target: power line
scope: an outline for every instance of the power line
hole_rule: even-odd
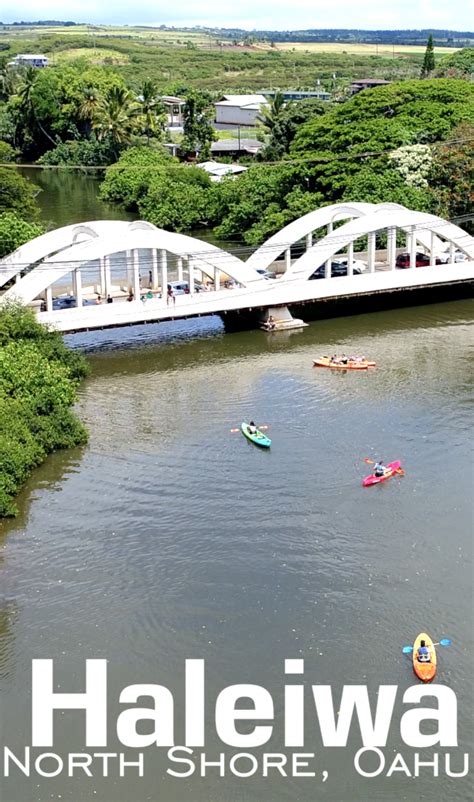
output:
[[[190,166],[198,167],[199,163],[181,164],[169,164],[165,163],[154,165],[122,165],[119,161],[109,165],[97,165],[91,166],[76,164],[65,164],[53,165],[33,163],[20,163],[4,162],[0,163],[1,168],[13,169],[22,168],[42,170],[77,170],[88,172],[98,172],[113,169],[124,171],[157,171],[182,170]],[[288,166],[301,164],[326,163],[373,158],[391,154],[403,145],[380,151],[367,151],[360,153],[323,154],[284,159],[273,161],[263,161],[245,165],[250,170],[257,167],[274,166]],[[438,146],[447,147],[453,147],[460,144],[466,144],[474,142],[474,137],[447,140],[440,140],[430,143],[412,143],[416,144],[425,144],[431,148]]]

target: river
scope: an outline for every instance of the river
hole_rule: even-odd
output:
[[[54,658],[60,690],[83,691],[85,658],[108,658],[110,752],[123,751],[114,736],[120,689],[131,683],[161,683],[175,695],[176,743],[183,743],[184,659],[205,657],[207,692],[206,753],[213,760],[219,752],[252,751],[258,758],[262,749],[227,750],[216,736],[211,712],[220,689],[233,683],[257,683],[271,691],[275,704],[275,733],[265,752],[283,751],[283,684],[303,681],[306,687],[306,738],[303,752],[315,753],[313,778],[283,777],[276,771],[243,779],[209,768],[206,778],[176,779],[167,774],[166,750],[151,747],[145,750],[145,777],[131,769],[123,776],[27,778],[18,773],[2,782],[1,802],[40,802],[51,799],[111,802],[325,802],[405,800],[471,800],[470,778],[451,779],[425,770],[417,781],[400,772],[367,780],[354,771],[353,758],[361,743],[354,725],[346,748],[322,749],[309,685],[331,683],[337,708],[343,684],[367,684],[373,701],[379,684],[398,685],[398,697],[385,755],[388,764],[399,751],[413,771],[413,749],[401,743],[402,692],[415,683],[409,658],[400,651],[421,631],[454,640],[451,648],[438,648],[438,681],[454,690],[458,698],[459,749],[421,751],[424,759],[434,751],[452,751],[452,770],[461,770],[461,753],[472,750],[472,438],[472,306],[468,300],[315,322],[301,332],[226,334],[215,319],[73,336],[67,341],[88,351],[93,373],[81,387],[78,411],[91,433],[88,447],[53,455],[36,471],[20,495],[20,517],[0,525],[0,659],[2,741],[18,753],[30,742],[31,658]],[[378,362],[371,372],[336,373],[311,367],[314,356],[340,350],[365,353]],[[83,740],[83,713],[57,714],[54,753],[80,751]],[[361,487],[367,458],[401,459],[406,474],[372,488]],[[273,448],[261,452],[232,430],[249,417],[268,425]],[[305,658],[305,677],[284,677],[284,658]]]

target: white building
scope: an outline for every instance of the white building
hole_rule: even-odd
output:
[[[18,54],[15,58],[13,62],[9,63],[13,66],[20,66],[43,67],[48,67],[48,58],[41,54]]]
[[[258,121],[257,118],[263,105],[269,105],[265,97],[260,94],[254,94],[252,95],[223,95],[221,99],[215,103],[216,115],[216,124],[222,124],[248,126],[256,126]]]
[[[248,168],[242,165],[222,163],[211,160],[197,164],[196,167],[203,169],[210,177],[211,181],[218,182],[226,175],[236,175],[246,171]]]
[[[168,128],[181,128],[184,124],[184,107],[186,102],[185,99],[173,96],[161,96],[161,100],[165,108],[167,116],[167,122]]]

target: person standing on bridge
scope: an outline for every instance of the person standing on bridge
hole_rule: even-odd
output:
[[[109,294],[108,293],[107,299],[107,303],[109,304],[113,303],[113,299],[111,295]]]

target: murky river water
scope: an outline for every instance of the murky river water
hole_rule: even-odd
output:
[[[305,658],[305,684],[331,684],[336,700],[344,684],[367,684],[374,700],[379,683],[399,685],[399,693],[386,754],[388,763],[400,751],[413,771],[413,749],[400,742],[401,693],[414,682],[410,660],[400,652],[421,630],[454,640],[452,648],[438,649],[439,681],[455,690],[459,705],[459,748],[451,750],[456,771],[472,745],[472,425],[470,302],[457,302],[313,323],[305,331],[273,335],[260,332],[224,335],[217,321],[155,327],[71,338],[72,344],[109,348],[89,354],[94,372],[81,388],[79,410],[91,433],[86,449],[53,455],[35,474],[20,497],[20,518],[2,525],[0,544],[0,650],[2,739],[15,752],[31,742],[29,696],[31,658],[54,657],[60,689],[82,691],[86,657],[109,659],[109,751],[120,751],[113,733],[120,689],[133,682],[162,683],[173,691],[176,705],[176,741],[182,743],[184,658],[206,658],[208,712],[206,747],[209,760],[225,749],[216,736],[211,715],[217,692],[230,683],[258,683],[272,692],[276,709],[275,735],[264,751],[282,751],[284,658]],[[112,802],[233,802],[436,800],[471,800],[470,779],[434,778],[427,769],[417,781],[401,773],[364,780],[353,768],[353,757],[361,742],[355,725],[345,749],[322,749],[310,692],[306,687],[306,752],[315,752],[313,778],[285,778],[277,774],[219,778],[215,767],[203,778],[175,779],[167,774],[166,750],[145,749],[145,776],[139,780],[133,768],[120,780],[115,768],[109,777],[12,778],[2,781],[1,802],[35,802],[52,799]],[[367,353],[379,363],[375,371],[341,374],[312,368],[312,357],[336,350]],[[400,458],[407,474],[373,488],[362,489],[361,480],[369,471],[363,457]],[[83,740],[83,714],[57,715],[55,752],[79,751]],[[260,451],[229,429],[250,418],[270,425],[271,451]]]

